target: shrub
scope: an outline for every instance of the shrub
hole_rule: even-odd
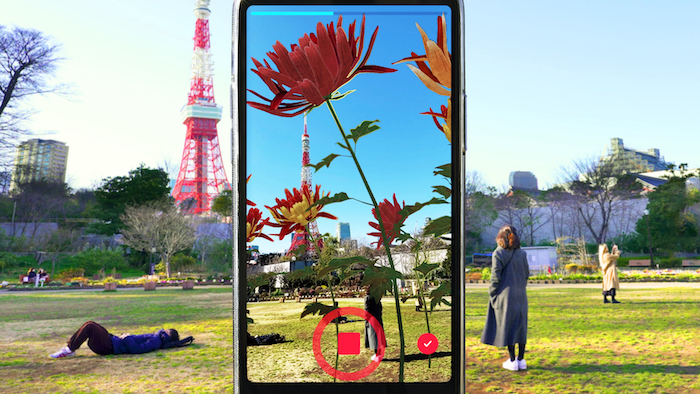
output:
[[[170,267],[171,265],[171,271],[184,271],[188,272],[194,270],[196,263],[196,259],[191,256],[183,254],[177,254],[172,257]]]
[[[84,276],[84,272],[85,270],[81,268],[68,268],[61,271],[60,271],[56,278],[64,283],[70,282],[74,277],[82,277]]]
[[[63,264],[78,268],[82,268],[85,274],[89,276],[97,273],[101,270],[125,270],[129,267],[120,250],[106,250],[95,248],[91,249],[88,249],[66,259]]]
[[[489,267],[485,267],[487,268],[483,268],[481,272],[481,279],[485,281],[489,281],[491,276],[491,268]]]

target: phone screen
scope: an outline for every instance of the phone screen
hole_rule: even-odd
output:
[[[241,11],[240,29],[243,39],[239,47],[238,110],[234,110],[240,129],[239,189],[244,191],[239,203],[239,233],[246,229],[245,251],[239,249],[239,259],[244,259],[245,337],[241,339],[246,380],[253,383],[443,383],[454,380],[456,310],[453,277],[459,276],[459,247],[452,240],[459,207],[452,192],[458,172],[456,142],[463,144],[453,107],[456,74],[452,69],[455,35],[455,10],[446,5],[249,5]]]

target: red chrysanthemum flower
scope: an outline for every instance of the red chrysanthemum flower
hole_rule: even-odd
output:
[[[405,202],[401,202],[403,206],[399,205],[394,193],[393,200],[393,205],[390,201],[386,199],[378,204],[381,218],[389,244],[399,235],[403,223],[406,219],[406,217],[402,218],[399,213],[405,206]],[[379,232],[368,233],[368,235],[380,237],[377,242],[377,249],[381,248],[384,244],[379,224],[372,222],[368,224]],[[372,208],[372,213],[377,220],[376,209]]]
[[[430,111],[422,113],[420,114],[426,114],[432,116],[435,123],[439,130],[443,132],[450,143],[451,143],[451,120],[452,114],[451,101],[452,100],[448,99],[448,106],[441,105],[441,113],[432,112],[434,111],[430,107]],[[440,124],[437,118],[445,119],[445,124]]]
[[[247,242],[252,242],[256,237],[261,237],[270,241],[274,241],[267,235],[262,233],[264,226],[270,224],[269,218],[262,220],[262,213],[259,209],[255,208],[250,208],[247,214],[246,230]]]
[[[347,35],[342,26],[342,15],[338,19],[336,31],[332,22],[326,27],[320,21],[317,25],[317,32],[303,35],[299,40],[299,45],[292,44],[289,52],[278,40],[273,46],[274,52],[266,53],[279,70],[274,71],[266,59],[263,64],[252,58],[256,68],[252,69],[265,83],[274,95],[271,100],[254,91],[248,90],[266,103],[247,101],[250,106],[278,116],[291,117],[301,114],[312,107],[320,105],[342,86],[361,73],[384,73],[397,71],[395,69],[370,65],[366,65],[378,32],[378,26],[374,31],[364,57],[360,62],[364,41],[365,18],[363,14],[359,38],[355,38],[355,21],[351,22]]]
[[[257,205],[253,202],[247,199],[246,198],[247,205],[254,206],[256,206]],[[247,178],[246,180],[246,184],[248,183],[252,175],[251,173]]]
[[[301,232],[305,230],[306,225],[320,217],[323,217],[335,220],[337,217],[321,211],[325,205],[320,205],[310,206],[323,196],[320,190],[320,185],[316,185],[315,193],[312,193],[308,185],[303,185],[301,190],[294,188],[292,192],[285,188],[286,199],[282,200],[276,198],[277,205],[272,207],[266,206],[269,210],[276,223],[270,222],[270,226],[281,228],[280,233],[272,235],[279,235],[280,241],[288,234],[292,232]],[[329,191],[325,196],[330,195]]]

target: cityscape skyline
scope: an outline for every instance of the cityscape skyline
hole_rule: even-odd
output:
[[[540,1],[527,4],[511,1],[488,3],[465,1],[468,113],[467,168],[481,173],[486,183],[498,188],[506,186],[511,171],[532,171],[543,189],[556,183],[558,167],[570,164],[572,160],[602,154],[611,137],[620,137],[635,149],[657,147],[669,161],[700,168],[700,160],[693,147],[700,144],[700,120],[694,113],[700,98],[700,84],[692,66],[700,61],[698,51],[687,51],[700,37],[700,30],[691,16],[700,13],[700,5],[689,0],[660,5],[650,1],[605,3]],[[109,3],[72,0],[70,6],[45,0],[29,0],[4,4],[0,24],[41,30],[63,46],[60,55],[65,59],[58,68],[56,81],[72,84],[77,95],[73,97],[48,96],[31,98],[26,104],[41,110],[26,124],[36,133],[33,137],[64,141],[72,149],[66,179],[73,189],[94,187],[104,178],[124,175],[141,163],[154,167],[169,163],[172,178],[176,175],[186,130],[178,113],[187,100],[195,18],[193,0]],[[231,173],[229,104],[231,14],[230,3],[212,0],[210,25],[214,63],[214,87],[225,113],[218,127],[226,171]]]

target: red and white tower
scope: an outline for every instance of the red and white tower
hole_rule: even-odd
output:
[[[307,125],[306,114],[304,114],[304,132],[301,139],[302,145],[302,158],[301,181],[301,187],[307,186],[312,192],[312,174],[311,167],[306,166],[310,163],[310,147],[309,143],[310,139],[308,134]],[[306,245],[308,250],[310,251],[315,249],[315,245],[312,241],[310,235],[306,231],[293,233],[292,242],[287,254],[291,253],[301,245]],[[315,220],[308,224],[311,235],[316,242],[322,243],[316,222]]]
[[[222,161],[216,126],[222,115],[222,108],[217,106],[214,99],[213,82],[213,64],[209,50],[210,40],[208,18],[210,14],[208,7],[210,0],[197,0],[195,6],[196,26],[194,40],[194,52],[191,68],[191,85],[187,104],[181,111],[183,122],[187,128],[183,153],[178,177],[172,195],[181,211],[192,214],[202,214],[210,211],[211,200],[224,190],[231,188]]]

